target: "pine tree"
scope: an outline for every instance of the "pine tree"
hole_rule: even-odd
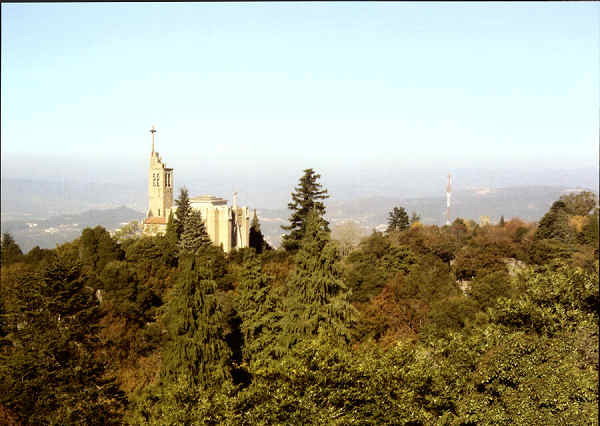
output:
[[[499,224],[500,227],[504,227],[505,225],[505,220],[503,214],[500,219]]]
[[[180,247],[183,251],[194,254],[201,246],[210,245],[211,241],[207,233],[200,211],[196,210],[192,210],[187,219],[184,225],[184,230],[181,236]]]
[[[334,341],[341,343],[349,342],[350,337],[349,328],[354,318],[354,311],[348,300],[349,293],[341,278],[341,273],[337,263],[339,256],[336,246],[330,240],[329,232],[324,221],[316,210],[312,210],[307,218],[306,231],[295,258],[296,262],[296,268],[287,286],[288,290],[288,296],[286,300],[286,312],[283,321],[283,345],[289,347],[304,337],[324,334]]]
[[[309,168],[304,170],[304,174],[299,181],[299,186],[295,187],[295,192],[291,193],[292,200],[288,205],[288,209],[293,211],[289,219],[290,225],[286,226],[281,226],[283,230],[290,231],[290,233],[282,237],[282,244],[285,249],[289,251],[293,251],[297,250],[304,235],[307,216],[311,210],[315,209],[321,217],[325,214],[325,205],[321,200],[328,199],[327,190],[320,189],[323,187],[318,181],[321,176],[315,173],[313,169]],[[328,229],[328,224],[325,220],[325,229]]]
[[[10,233],[3,233],[2,240],[0,246],[0,265],[5,266],[9,264],[14,263],[19,261],[23,259],[23,254],[20,248]]]
[[[207,387],[217,384],[230,378],[229,362],[231,357],[231,352],[225,340],[223,327],[224,321],[223,312],[215,296],[216,284],[205,254],[201,250],[198,256],[186,256],[181,260],[182,265],[172,298],[167,304],[167,324],[170,340],[163,354],[163,366],[161,372],[161,383],[176,383],[178,377],[184,377],[192,385]]]
[[[180,191],[180,195],[178,199],[175,200],[176,210],[174,221],[176,228],[177,236],[179,240],[184,231],[184,226],[192,211],[188,190],[184,186]]]
[[[408,229],[409,225],[409,219],[408,215],[406,211],[403,207],[394,207],[392,211],[390,211],[388,219],[388,227],[386,232],[402,231]]]

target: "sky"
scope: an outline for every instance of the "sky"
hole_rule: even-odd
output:
[[[523,3],[403,3],[238,2],[229,3],[101,3],[1,4],[1,131],[2,177],[68,179],[113,183],[146,181],[151,141],[148,131],[153,124],[158,128],[156,147],[169,167],[175,168],[175,182],[206,182],[205,186],[234,181],[284,183],[296,181],[306,167],[315,168],[326,180],[370,187],[402,177],[416,187],[428,184],[443,187],[448,172],[481,170],[487,185],[505,183],[507,175],[516,183],[599,168],[600,4],[591,2]]]

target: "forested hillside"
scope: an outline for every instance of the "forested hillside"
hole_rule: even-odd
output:
[[[166,236],[114,238],[102,227],[86,228],[79,238],[51,250],[35,248],[24,254],[8,233],[3,235],[1,247],[0,328],[0,416],[8,424],[413,424],[598,424],[598,201],[592,192],[561,196],[537,224],[514,219],[484,226],[457,218],[449,227],[426,226],[399,205],[391,211],[387,232],[375,232],[353,245],[332,239],[322,200],[328,197],[313,169],[307,169],[292,194],[284,248],[274,250],[265,242],[256,216],[251,228],[251,247],[227,254],[210,243],[199,214],[188,208],[181,193],[177,216],[170,218]]]

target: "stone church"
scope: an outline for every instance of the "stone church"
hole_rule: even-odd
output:
[[[249,239],[250,221],[249,210],[247,206],[241,207],[237,206],[237,193],[233,193],[232,207],[227,205],[227,200],[211,195],[203,195],[189,198],[192,209],[200,211],[205,224],[207,233],[214,244],[222,247],[225,252],[229,252],[233,249],[249,247]],[[174,177],[172,168],[167,168],[159,155],[155,150],[154,137],[156,131],[154,125],[150,131],[152,135],[152,147],[148,177],[148,210],[143,225],[143,232],[147,235],[165,234],[169,216],[171,212],[176,213],[173,204]]]

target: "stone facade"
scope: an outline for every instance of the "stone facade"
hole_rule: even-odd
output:
[[[227,206],[227,200],[210,195],[204,195],[189,199],[192,209],[200,211],[205,224],[208,235],[214,244],[222,247],[225,252],[229,252],[233,249],[249,247],[250,216],[248,206],[237,207],[236,194],[233,195],[233,206]],[[151,131],[153,139],[148,178],[148,195],[149,205],[146,217],[143,224],[143,232],[147,235],[165,234],[169,216],[173,208],[173,169],[166,167],[159,155],[154,149],[154,126]]]
[[[224,251],[228,252],[234,249],[248,247],[249,243],[250,215],[248,207],[236,207],[234,194],[234,205],[230,207],[227,204],[227,200],[210,195],[204,195],[190,199],[192,209],[200,211],[206,227],[207,232],[212,241],[217,245],[221,245]]]

